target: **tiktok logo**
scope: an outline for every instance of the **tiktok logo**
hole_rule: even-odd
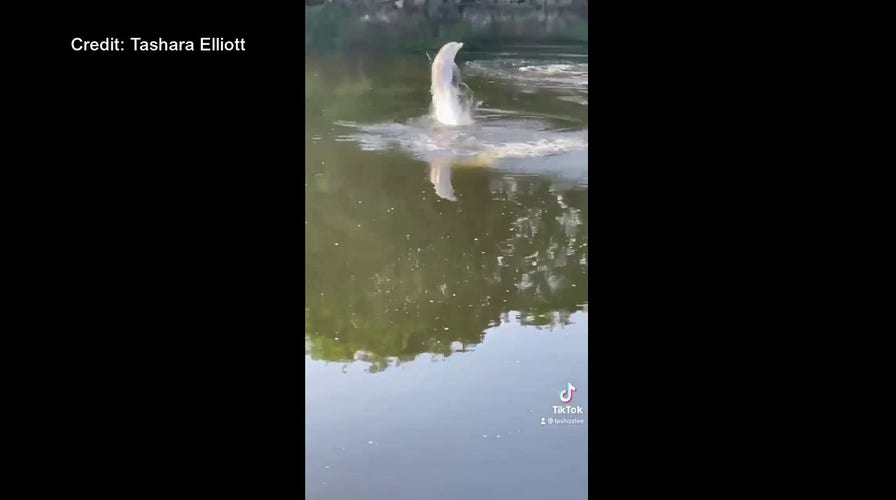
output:
[[[569,382],[566,389],[560,393],[560,398],[561,402],[567,404],[571,403],[573,398],[573,394],[576,390],[576,387],[570,382]]]

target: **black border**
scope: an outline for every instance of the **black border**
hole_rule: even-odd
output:
[[[301,121],[301,6],[231,6],[220,4],[77,4],[50,7],[36,19],[52,19],[30,33],[29,60],[35,84],[22,102],[24,113],[38,122],[30,166],[22,170],[28,187],[29,275],[41,328],[25,340],[29,361],[29,392],[36,401],[33,435],[45,453],[39,461],[60,484],[102,490],[123,482],[126,490],[171,492],[300,494],[303,409],[299,327],[303,281]],[[247,50],[241,54],[74,53],[68,45],[72,37],[141,36],[196,38],[202,36],[245,37]]]

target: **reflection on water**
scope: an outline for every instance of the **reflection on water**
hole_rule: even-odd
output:
[[[372,375],[364,371],[363,364],[323,363],[306,359],[306,498],[315,500],[343,498],[428,500],[487,499],[542,500],[546,498],[586,499],[587,473],[587,425],[540,425],[541,418],[552,418],[551,406],[560,404],[558,394],[572,381],[577,387],[574,404],[583,408],[588,419],[588,381],[577,376],[586,372],[587,315],[579,311],[567,318],[570,324],[550,331],[521,326],[516,319],[521,314],[510,311],[507,321],[487,330],[482,343],[473,347],[456,345],[458,351],[448,359],[428,356]]]
[[[429,173],[430,181],[433,185],[438,196],[449,201],[456,201],[456,199],[451,181],[451,168],[452,162],[447,161],[434,160],[430,162],[430,168]]]
[[[306,60],[306,122],[305,209],[306,273],[305,336],[309,498],[545,498],[545,494],[584,499],[586,426],[550,429],[539,426],[567,382],[576,382],[579,401],[587,406],[588,203],[587,194],[587,107],[569,100],[569,89],[535,88],[476,74],[463,76],[481,102],[474,126],[445,129],[427,123],[429,76],[427,60],[396,57],[383,60],[341,59]],[[542,465],[569,456],[581,457],[562,471]]]
[[[550,183],[538,178],[492,177],[484,170],[457,170],[452,177],[450,165],[432,165],[428,179],[437,185],[438,196],[430,195],[423,169],[416,167],[413,176],[398,178],[399,173],[385,174],[394,184],[374,190],[359,186],[363,193],[311,197],[306,232],[307,250],[306,325],[311,357],[332,361],[352,361],[358,351],[370,353],[368,360],[393,356],[405,361],[425,352],[449,355],[452,340],[472,345],[481,341],[483,330],[497,323],[505,311],[521,310],[523,323],[548,326],[563,323],[567,315],[587,304],[587,200],[585,191],[553,191]],[[329,186],[325,175],[316,175],[318,186]],[[455,199],[454,189],[462,203],[445,203],[442,198]]]

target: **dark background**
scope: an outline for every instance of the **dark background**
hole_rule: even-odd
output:
[[[41,443],[41,463],[54,463],[67,482],[103,489],[122,479],[132,486],[170,488],[171,480],[188,479],[193,489],[230,491],[250,483],[254,493],[273,486],[260,477],[293,477],[288,487],[299,493],[303,421],[300,318],[302,307],[302,160],[301,5],[267,8],[152,3],[140,4],[54,6],[45,12],[54,22],[29,33],[35,43],[27,61],[35,85],[18,97],[39,137],[17,169],[25,175],[19,187],[28,191],[26,252],[29,289],[39,298],[26,347],[29,358],[29,423],[38,427],[31,435]],[[194,40],[196,53],[141,53],[131,51],[128,36]],[[90,39],[119,38],[128,42],[128,52],[72,52],[70,42],[75,36]],[[203,35],[246,39],[246,52],[199,53],[198,42]]]

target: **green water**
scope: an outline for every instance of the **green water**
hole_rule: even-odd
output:
[[[458,63],[479,104],[476,127],[448,131],[419,124],[429,110],[429,70],[426,54],[390,57],[352,56],[306,57],[305,267],[306,475],[307,498],[361,498],[372,499],[585,498],[588,413],[587,349],[588,341],[588,281],[587,59],[583,49],[574,47],[518,46],[460,51]],[[571,417],[552,413],[569,381],[577,387],[572,405],[584,408],[583,423],[542,425],[541,418]],[[477,162],[453,141],[476,139]]]

